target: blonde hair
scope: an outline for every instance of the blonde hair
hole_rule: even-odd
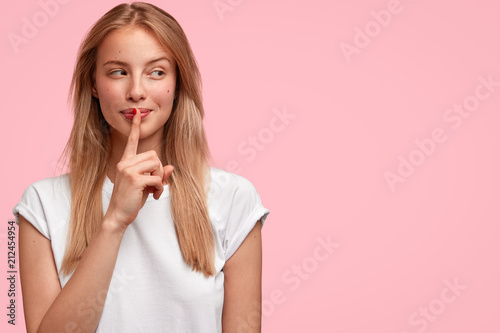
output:
[[[197,64],[188,41],[180,25],[171,15],[151,4],[139,2],[128,4],[120,4],[109,11],[94,24],[87,34],[80,47],[72,79],[68,100],[72,105],[74,113],[74,124],[67,144],[63,152],[63,156],[69,156],[69,175],[72,193],[70,229],[61,271],[65,276],[74,270],[103,218],[102,189],[106,177],[107,165],[111,150],[109,126],[105,120],[100,109],[99,100],[92,96],[92,88],[95,78],[97,51],[100,44],[110,32],[130,25],[144,28],[153,33],[161,44],[171,52],[177,65],[177,75],[176,96],[170,117],[164,126],[161,154],[160,158],[163,164],[172,164],[175,168],[169,180],[169,185],[172,215],[180,247],[184,260],[194,270],[202,273],[207,277],[215,274],[214,259],[214,240],[207,205],[207,201],[210,154],[203,125],[204,112],[201,93],[201,79]]]

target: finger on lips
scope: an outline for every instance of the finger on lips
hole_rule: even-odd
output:
[[[132,119],[132,123],[127,143],[121,160],[137,155],[137,150],[140,134],[141,115],[139,111],[134,108],[134,115]]]
[[[137,154],[139,139],[140,135],[141,115],[139,111],[134,108],[132,123],[126,146],[121,160],[127,159],[129,163],[135,166],[134,171],[150,179],[146,179],[147,192],[154,193],[154,198],[158,199],[163,191],[164,190],[163,186],[167,185],[166,179],[170,176],[174,169],[172,165],[163,166],[161,161],[156,155],[156,161],[151,160],[151,156],[143,153],[141,154]],[[160,182],[152,177],[150,176],[159,176]],[[145,172],[140,171],[146,169],[149,171]]]

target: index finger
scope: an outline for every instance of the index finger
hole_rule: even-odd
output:
[[[133,156],[137,155],[137,150],[139,139],[140,133],[141,115],[140,110],[134,109],[134,115],[132,119],[132,123],[131,128],[126,146],[123,153],[122,160],[126,159]]]

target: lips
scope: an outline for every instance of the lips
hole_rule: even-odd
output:
[[[133,119],[133,112],[134,108],[130,108],[122,111],[121,112],[124,116],[126,119],[131,120]],[[142,108],[137,108],[138,112],[139,110],[141,114],[141,119],[143,119],[149,115],[151,111],[150,109]]]
[[[129,108],[131,109],[128,109],[121,111],[121,113],[126,114],[133,114],[133,112],[134,108]],[[138,110],[142,113],[149,113],[151,110],[152,109],[142,108],[135,108]]]

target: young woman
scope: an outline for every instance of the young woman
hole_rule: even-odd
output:
[[[172,16],[150,3],[119,4],[98,20],[88,33],[79,50],[70,92],[74,110],[74,125],[63,156],[69,156],[69,173],[36,182],[28,187],[13,211],[19,225],[20,272],[27,332],[260,332],[261,314],[261,278],[262,256],[260,229],[269,212],[261,203],[259,195],[251,183],[243,177],[208,166],[209,153],[204,131],[199,72],[189,44],[182,29]]]

